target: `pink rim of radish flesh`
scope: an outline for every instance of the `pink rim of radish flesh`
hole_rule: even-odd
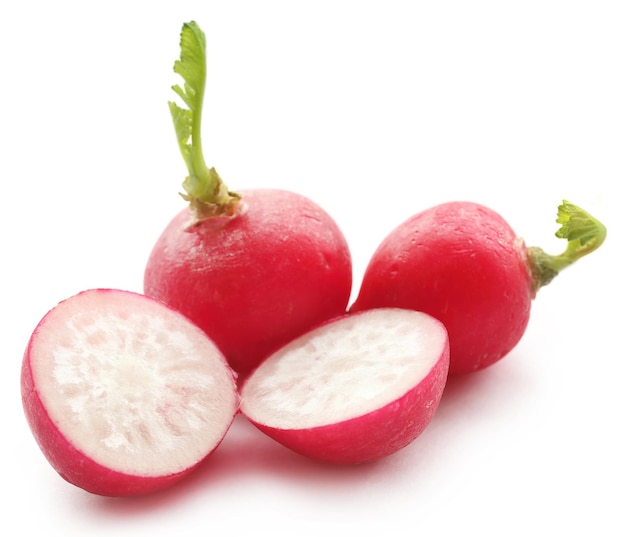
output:
[[[287,345],[269,357],[244,382],[241,392],[241,411],[255,426],[281,444],[307,457],[336,464],[356,464],[370,462],[395,453],[416,439],[431,421],[439,404],[445,385],[449,363],[449,349],[447,333],[442,323],[427,314],[403,309],[382,308],[345,316],[316,328]]]
[[[126,496],[144,494],[168,487],[186,475],[216,449],[233,421],[239,403],[234,376],[221,353],[205,334],[180,314],[153,299],[131,292],[109,289],[95,289],[82,292],[58,304],[43,317],[31,337],[24,355],[21,383],[24,410],[31,429],[43,453],[57,472],[70,483],[96,494],[111,496]]]

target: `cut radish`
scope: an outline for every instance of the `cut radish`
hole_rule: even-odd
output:
[[[372,461],[394,453],[412,442],[430,422],[438,406],[446,381],[449,363],[449,347],[447,333],[442,323],[427,314],[403,309],[381,308],[344,316],[314,329],[287,345],[264,361],[243,384],[241,394],[241,412],[259,429],[280,443],[296,452],[315,459],[338,464],[354,464]]]
[[[120,290],[98,289],[82,292],[60,303],[43,317],[31,337],[24,356],[21,379],[23,404],[27,420],[42,451],[56,471],[69,482],[90,492],[111,497],[143,494],[165,488],[189,473],[218,446],[233,420],[239,403],[234,376],[221,353],[202,331],[180,314],[159,302],[141,295]]]

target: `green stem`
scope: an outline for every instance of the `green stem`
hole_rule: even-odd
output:
[[[557,237],[566,239],[568,243],[564,252],[558,255],[552,255],[548,254],[538,247],[529,247],[527,251],[533,282],[533,292],[535,293],[543,286],[549,284],[558,273],[578,260],[598,249],[605,241],[607,230],[603,224],[581,208],[563,199],[563,203],[558,208],[557,223],[562,225],[556,233]]]
[[[206,41],[204,33],[194,21],[183,24],[180,41],[180,59],[174,63],[174,71],[184,79],[184,86],[175,85],[171,88],[189,108],[183,108],[173,102],[168,102],[174,124],[181,153],[185,161],[189,174],[183,183],[184,192],[180,195],[188,201],[195,218],[195,223],[214,216],[237,214],[241,196],[228,190],[227,186],[214,168],[208,168],[205,162],[201,135],[203,102],[206,83]]]

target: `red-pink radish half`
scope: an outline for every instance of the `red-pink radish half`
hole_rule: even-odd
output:
[[[48,461],[63,478],[86,491],[105,496],[128,496],[146,494],[172,485],[200,464],[220,443],[237,413],[239,401],[234,375],[221,353],[202,331],[177,312],[153,299],[131,292],[109,289],[94,289],[82,292],[61,302],[45,315],[32,334],[24,355],[21,376],[22,401],[26,417],[35,438]]]
[[[204,160],[200,136],[202,104],[206,81],[205,35],[195,22],[184,24],[181,34],[181,54],[174,67],[175,72],[183,77],[185,84],[173,88],[186,107],[169,102],[181,152],[189,173],[183,184],[183,197],[190,204],[172,219],[156,242],[147,262],[144,277],[144,293],[168,304],[184,314],[207,333],[223,352],[234,370],[243,378],[270,353],[318,324],[346,312],[352,288],[352,265],[348,245],[336,222],[318,205],[304,196],[284,190],[261,189],[230,192],[215,169],[207,166]]]
[[[530,318],[531,303],[538,289],[551,281],[560,270],[598,248],[604,240],[606,231],[603,225],[577,206],[565,201],[559,206],[557,222],[563,224],[556,236],[569,240],[567,250],[561,255],[553,256],[536,247],[527,247],[503,218],[490,208],[473,202],[455,201],[434,206],[411,217],[389,233],[376,250],[367,266],[357,299],[350,309],[354,312],[381,307],[409,308],[429,313],[443,322],[448,331],[450,340],[450,374],[456,374],[472,372],[489,366],[509,353],[523,336]]]
[[[441,322],[426,314],[409,310],[389,308],[351,314],[323,324],[285,346],[262,363],[244,382],[241,391],[241,412],[261,431],[290,449],[305,456],[325,462],[340,464],[356,464],[374,461],[397,452],[417,438],[430,422],[438,406],[446,381],[449,362],[448,334]]]

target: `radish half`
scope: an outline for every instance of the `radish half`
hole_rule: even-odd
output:
[[[373,461],[392,454],[411,443],[429,424],[438,406],[445,385],[449,364],[449,348],[447,332],[442,323],[427,314],[403,309],[382,308],[344,316],[314,329],[279,350],[262,363],[244,382],[241,391],[241,412],[260,430],[280,443],[296,452],[314,459],[337,464],[355,464]]]
[[[21,375],[21,388],[25,415],[37,442],[54,469],[67,481],[92,493],[110,496],[129,496],[149,493],[167,487],[189,473],[219,445],[234,418],[239,402],[234,375],[222,354],[203,332],[180,314],[153,299],[130,292],[106,289],[95,289],[82,292],[60,303],[46,314],[35,329],[25,351]]]

